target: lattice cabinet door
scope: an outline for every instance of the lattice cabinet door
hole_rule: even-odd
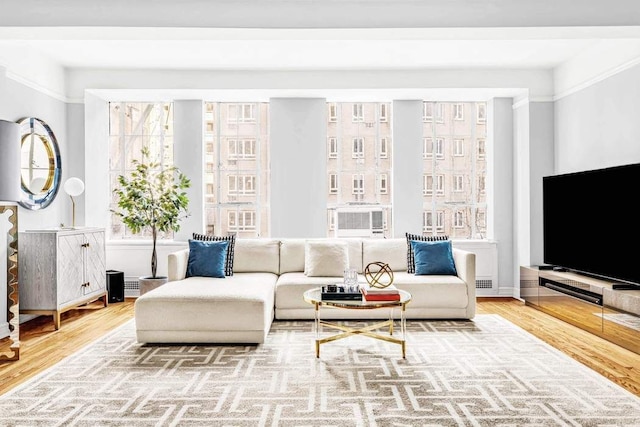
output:
[[[20,312],[30,314],[53,315],[56,330],[60,327],[60,317],[61,313],[97,299],[102,299],[104,306],[108,303],[106,286],[105,247],[104,229],[84,227],[83,228],[65,229],[29,230],[20,234],[21,243],[20,276]]]

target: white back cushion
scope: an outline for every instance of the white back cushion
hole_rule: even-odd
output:
[[[291,272],[303,272],[305,269],[305,242],[309,240],[328,241],[343,241],[347,242],[349,255],[349,268],[355,268],[359,273],[363,273],[362,258],[362,242],[360,238],[337,239],[305,239],[287,238],[281,240],[280,257],[280,274]]]
[[[308,240],[305,244],[305,275],[312,277],[342,277],[344,271],[349,265],[349,259],[348,246],[345,241],[329,240]]]
[[[407,242],[405,238],[381,239],[363,239],[363,269],[368,264],[374,262],[385,262],[394,271],[407,271]]]
[[[247,239],[239,238],[235,240],[234,261],[233,272],[267,272],[279,274],[280,256],[280,241],[275,239],[260,238],[254,239]]]

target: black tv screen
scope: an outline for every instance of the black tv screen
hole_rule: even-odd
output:
[[[640,284],[640,257],[636,250],[625,248],[640,241],[640,223],[637,208],[637,187],[640,182],[640,163],[601,169],[543,177],[543,260],[547,264],[619,282]]]

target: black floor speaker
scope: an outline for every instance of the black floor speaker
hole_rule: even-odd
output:
[[[124,300],[124,273],[119,271],[113,270],[107,270],[106,273],[108,297],[108,303],[123,302]]]

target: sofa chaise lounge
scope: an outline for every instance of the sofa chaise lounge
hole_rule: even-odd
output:
[[[273,320],[314,319],[314,307],[303,300],[303,292],[314,287],[342,282],[342,276],[326,276],[309,274],[307,243],[311,241],[336,242],[348,246],[348,267],[357,269],[361,281],[365,281],[362,274],[369,263],[380,261],[387,263],[394,273],[394,286],[412,293],[412,301],[407,305],[406,319],[472,319],[475,315],[475,253],[453,248],[456,275],[417,275],[407,272],[407,240],[399,238],[387,239],[273,239],[236,239],[234,251],[233,275],[222,278],[202,277],[186,277],[189,248],[169,254],[168,263],[169,282],[139,297],[135,304],[135,319],[138,342],[155,343],[263,343]],[[337,310],[325,309],[321,317],[329,319],[368,319],[389,318],[388,310]]]

